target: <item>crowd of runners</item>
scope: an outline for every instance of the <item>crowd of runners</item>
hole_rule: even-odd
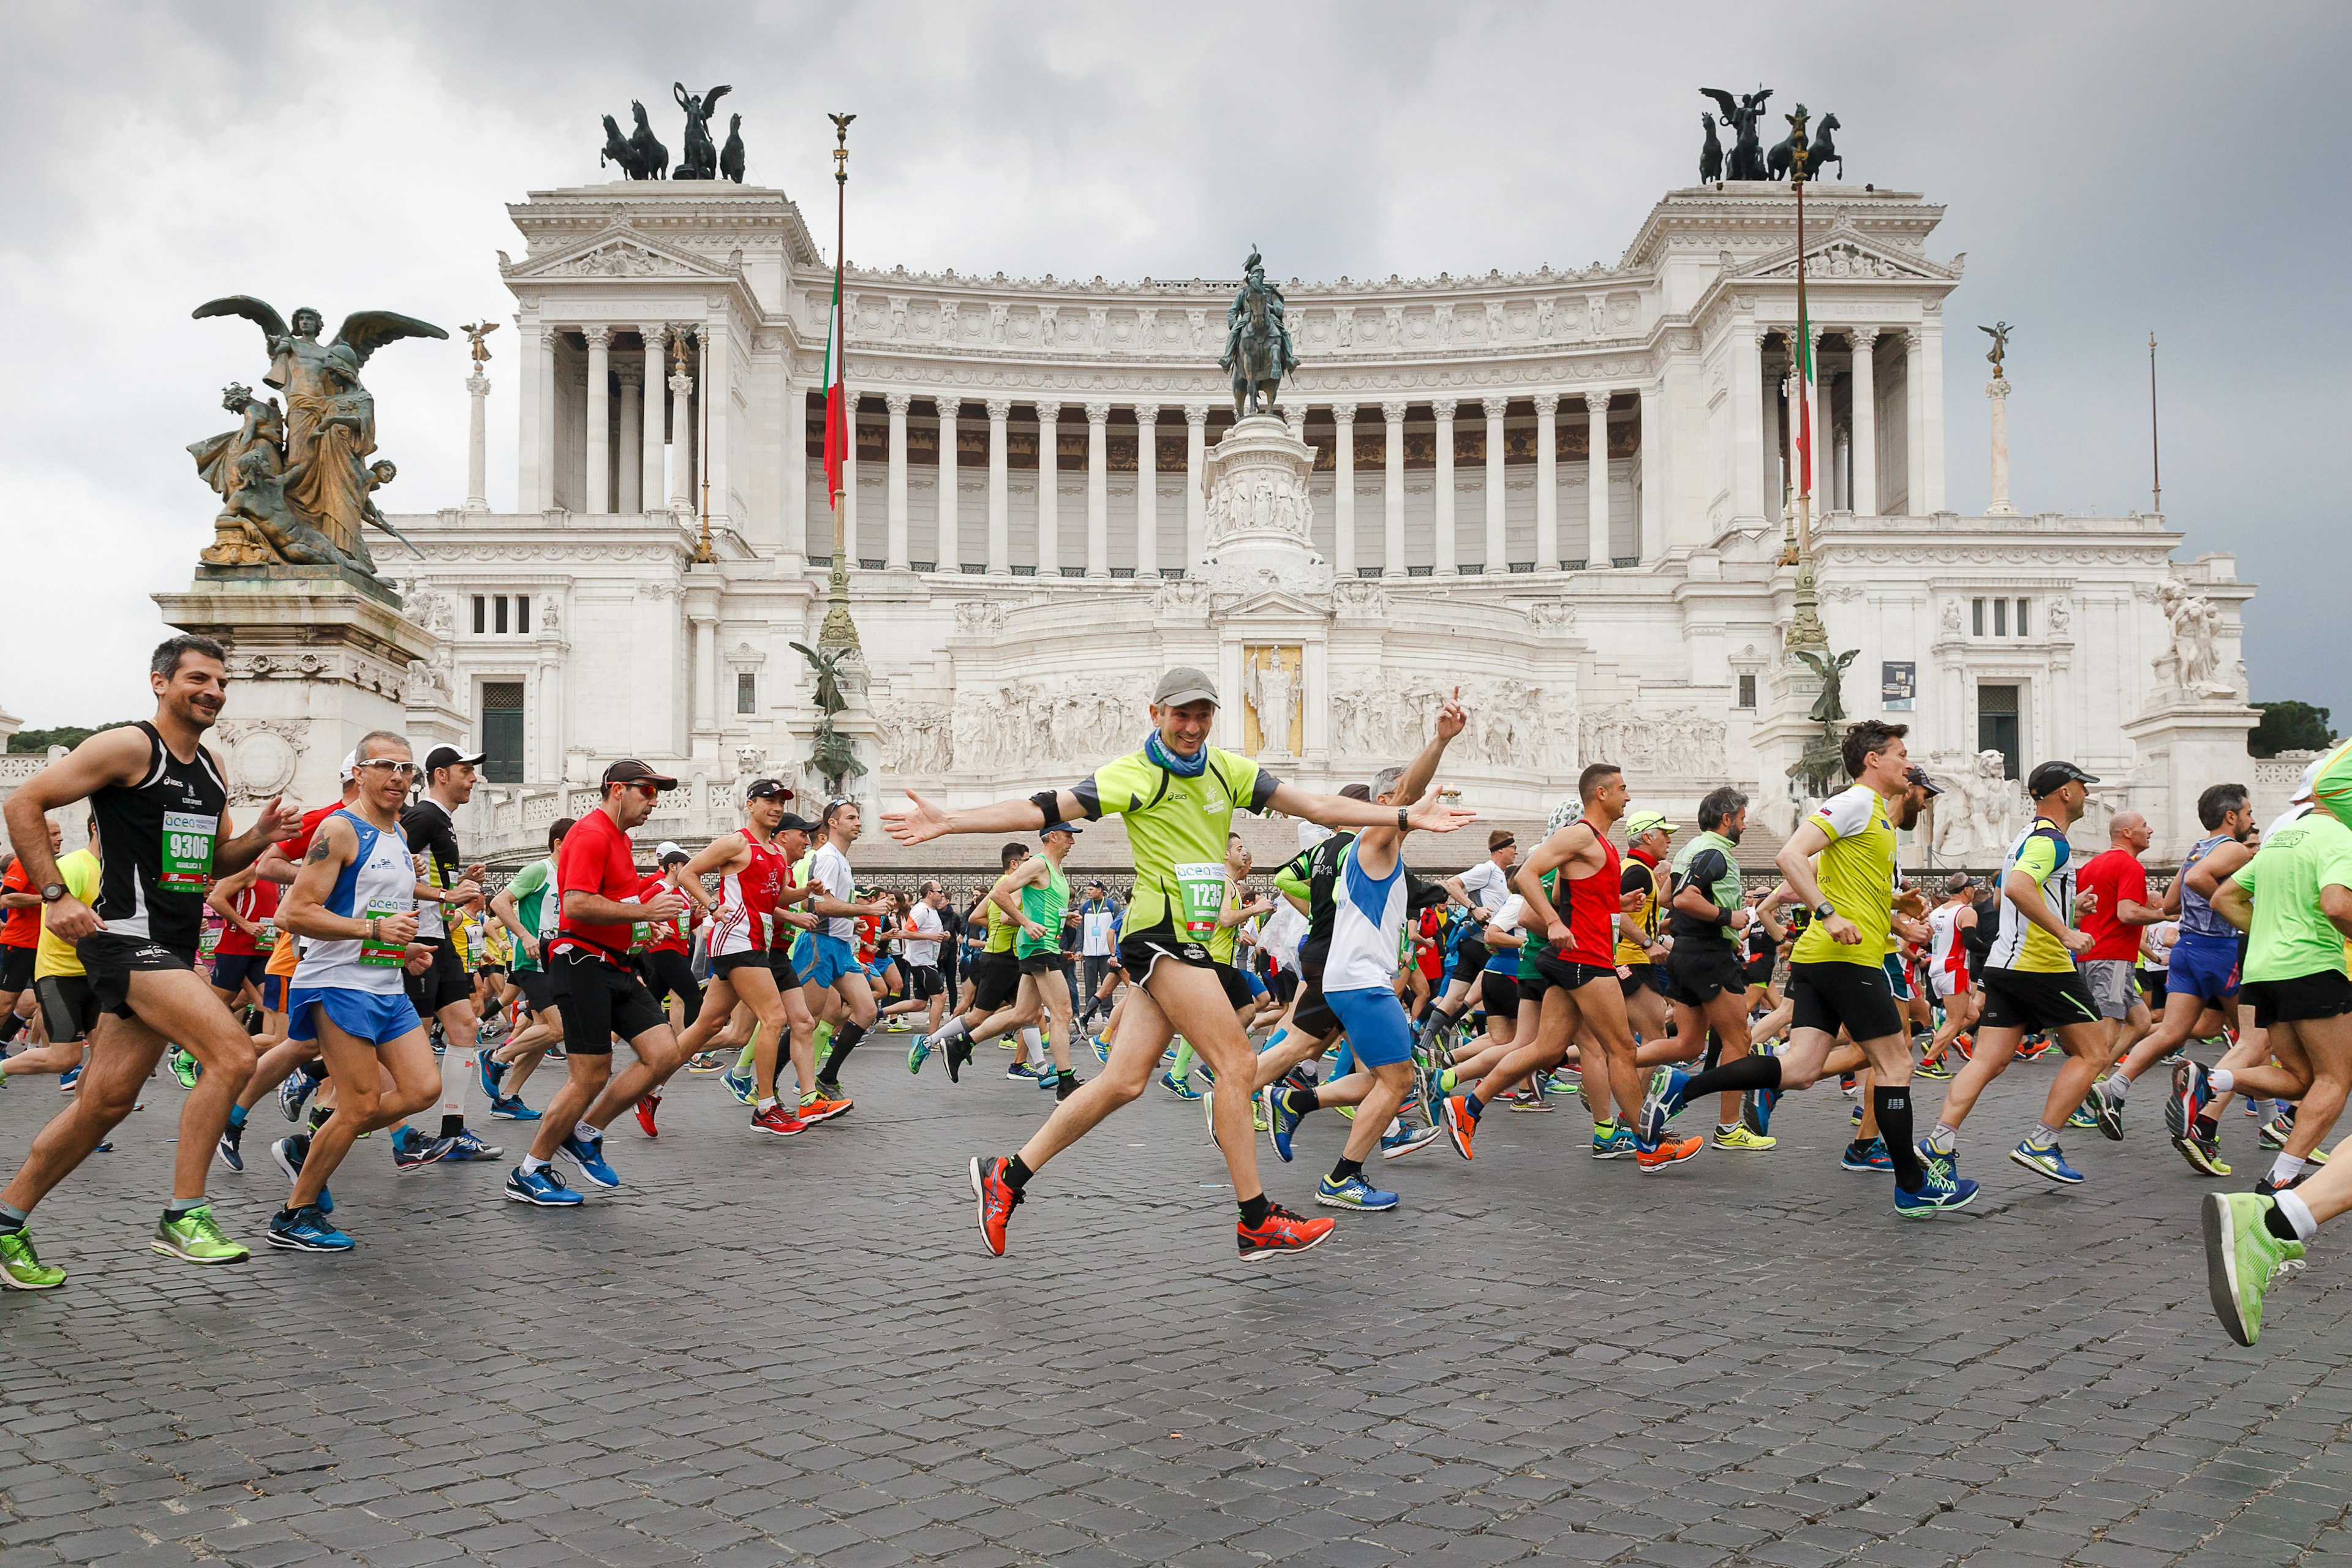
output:
[[[1765,870],[1740,861],[1749,801],[1728,784],[1706,794],[1688,825],[1634,804],[1621,769],[1595,761],[1536,844],[1490,830],[1484,858],[1456,875],[1418,875],[1406,865],[1412,834],[1453,835],[1477,820],[1436,784],[1465,714],[1447,703],[1420,755],[1331,795],[1306,790],[1209,742],[1220,697],[1206,673],[1179,668],[1159,681],[1143,744],[1074,784],[965,811],[912,797],[879,825],[903,847],[961,833],[1001,839],[992,882],[861,889],[850,854],[867,825],[848,800],[802,814],[786,782],[759,778],[743,792],[741,826],[696,851],[632,838],[676,781],[633,759],[606,768],[595,806],[549,826],[546,856],[496,885],[457,837],[482,757],[373,731],[342,761],[341,799],[303,811],[272,800],[240,825],[205,737],[228,698],[223,649],[185,635],[154,651],[152,720],[100,732],[21,785],[7,803],[0,1088],[47,1078],[69,1096],[0,1186],[0,1282],[20,1290],[62,1285],[27,1233],[32,1210],[112,1134],[166,1064],[184,1088],[172,1188],[152,1247],[197,1265],[244,1262],[205,1195],[212,1170],[247,1171],[248,1117],[283,1117],[266,1155],[290,1184],[265,1240],[287,1251],[348,1251],[329,1184],[357,1142],[382,1131],[397,1171],[507,1157],[466,1121],[472,1090],[527,1143],[503,1181],[508,1200],[562,1208],[624,1184],[605,1143],[617,1119],[655,1138],[664,1089],[681,1073],[717,1076],[759,1138],[798,1138],[852,1111],[844,1067],[879,1034],[905,1037],[905,1068],[961,1084],[986,1043],[1011,1053],[1003,1076],[1049,1094],[1051,1110],[1024,1145],[968,1162],[979,1230],[1000,1256],[1027,1188],[1053,1158],[1153,1087],[1199,1105],[1230,1173],[1244,1260],[1311,1250],[1339,1223],[1275,1203],[1260,1180],[1258,1135],[1287,1163],[1317,1111],[1348,1119],[1312,1206],[1376,1213],[1403,1201],[1369,1173],[1439,1144],[1471,1161],[1488,1111],[1585,1107],[1592,1157],[1662,1175],[1700,1156],[1769,1157],[1778,1099],[1832,1079],[1853,1100],[1840,1170],[1887,1180],[1895,1216],[1933,1220],[1972,1204],[1959,1136],[1988,1084],[2019,1060],[2055,1058],[2033,1124],[1996,1134],[2015,1166],[2062,1186],[2095,1179],[2061,1147],[2072,1129],[2121,1142],[2132,1085],[2161,1068],[2165,1134],[2196,1177],[2231,1179],[2221,1128],[2235,1097],[2269,1158],[2250,1191],[2210,1190],[2200,1205],[2212,1304],[2232,1338],[2253,1343],[2269,1285],[2352,1200],[2352,1166],[2322,1152],[2352,1086],[2352,742],[2313,763],[2290,809],[2262,826],[2243,784],[2215,783],[2197,803],[2205,835],[2153,891],[2145,819],[2116,814],[2105,851],[2084,858],[2072,838],[2095,777],[2057,760],[2027,773],[2033,816],[1990,878],[1904,874],[1897,845],[1937,792],[1895,724],[1864,719],[1842,736],[1847,784],[1802,818]],[[1075,888],[1064,864],[1087,826],[1123,817],[1132,879]],[[1299,852],[1263,877],[1233,823],[1237,812],[1297,819]],[[561,1076],[536,1110],[524,1093],[551,1056]],[[1942,1082],[1941,1104],[1914,1109],[1917,1082]],[[1713,1107],[1712,1125],[1678,1129],[1688,1106]],[[65,821],[87,830],[88,847],[63,855]],[[1412,857],[1459,865],[1444,843]]]

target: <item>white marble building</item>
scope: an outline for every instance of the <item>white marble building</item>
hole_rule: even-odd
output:
[[[873,795],[910,784],[963,801],[1075,778],[1087,761],[1136,742],[1150,681],[1171,662],[1215,669],[1227,697],[1222,739],[1311,783],[1337,785],[1412,750],[1442,694],[1459,685],[1475,718],[1445,781],[1504,819],[1540,817],[1591,759],[1624,764],[1639,798],[1683,813],[1714,783],[1739,782],[1785,826],[1813,687],[1783,652],[1796,573],[1780,563],[1789,520],[1787,349],[1796,321],[1794,210],[1787,185],[1736,184],[1670,192],[1610,268],[1284,285],[1300,364],[1280,410],[1312,452],[1302,545],[1287,564],[1203,576],[1221,531],[1201,478],[1234,410],[1218,359],[1232,281],[1087,282],[857,268],[846,278],[847,382],[858,434],[844,505],[854,608],[872,676],[869,706],[851,715]],[[687,829],[719,813],[740,769],[794,766],[814,720],[796,641],[815,642],[834,534],[817,450],[829,268],[785,195],[724,184],[618,183],[536,193],[509,209],[527,248],[501,264],[520,331],[474,395],[512,398],[520,429],[517,513],[487,510],[478,441],[468,504],[394,520],[429,557],[409,562],[411,611],[446,637],[425,682],[477,723],[501,784],[478,828],[521,842],[610,757],[639,754],[703,781],[678,806]],[[1859,650],[1844,681],[1847,713],[1906,718],[1914,752],[1974,788],[1937,833],[1945,854],[1980,864],[2022,805],[1996,775],[2066,755],[2105,778],[2093,824],[2128,803],[2159,820],[2159,851],[2179,840],[2195,784],[2248,773],[2239,617],[2251,593],[2223,553],[2172,562],[2183,537],[2160,516],[1955,515],[1946,502],[1945,447],[1943,304],[1962,273],[1929,245],[1943,209],[1914,193],[1810,186],[1807,291],[1824,376],[1814,539],[1831,646]],[[715,562],[692,564],[706,510]]]

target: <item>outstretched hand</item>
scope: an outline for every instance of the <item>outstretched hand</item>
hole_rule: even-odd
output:
[[[1445,805],[1439,785],[1433,780],[1431,786],[1408,812],[1407,822],[1415,830],[1448,834],[1478,820],[1478,815],[1475,811]]]
[[[945,835],[949,832],[948,816],[941,810],[909,789],[906,794],[911,806],[883,813],[882,820],[885,830],[894,841],[906,845],[917,845]]]

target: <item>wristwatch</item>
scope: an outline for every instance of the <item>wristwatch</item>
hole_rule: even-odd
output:
[[[1408,812],[1407,807],[1398,806],[1396,813],[1396,827],[1401,832],[1409,831]]]
[[[69,890],[66,885],[60,882],[47,883],[41,889],[41,898],[45,903],[54,904],[67,897]]]
[[[1813,913],[1817,919],[1824,921],[1834,916],[1836,912],[1832,904],[1825,900],[1814,907]]]

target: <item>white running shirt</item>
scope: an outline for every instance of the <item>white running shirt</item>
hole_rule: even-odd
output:
[[[814,851],[811,865],[811,878],[831,900],[845,903],[853,900],[855,890],[854,876],[846,856],[828,840]],[[835,916],[826,918],[824,935],[855,943],[856,932],[856,917]]]

